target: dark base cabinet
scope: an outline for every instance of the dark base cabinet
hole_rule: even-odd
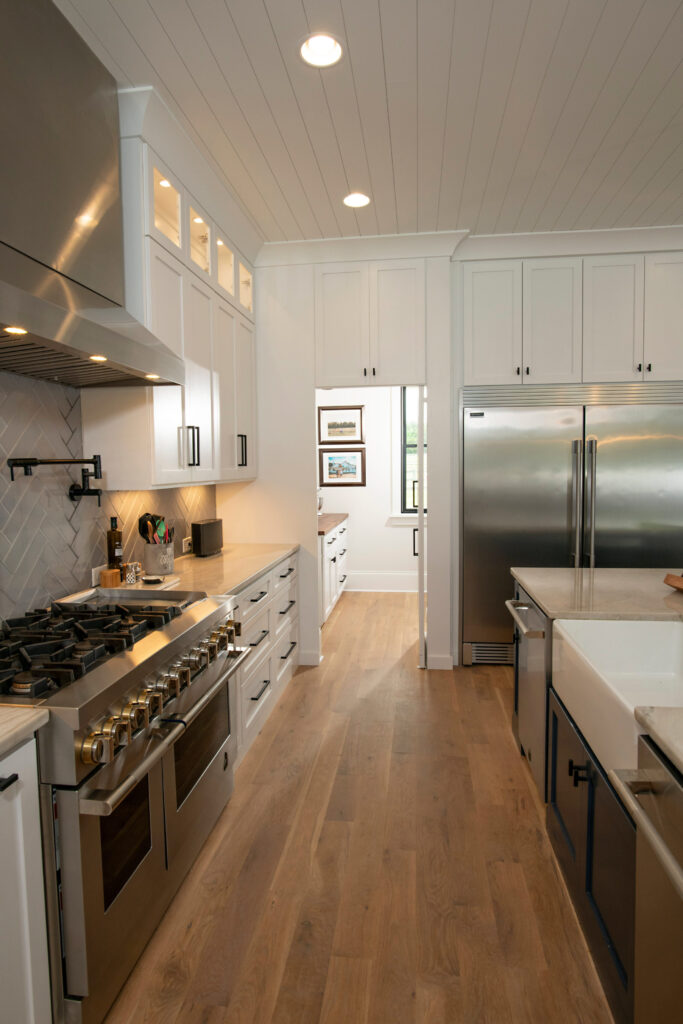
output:
[[[601,766],[590,750],[553,689],[549,693],[548,724],[548,762],[549,800],[547,810],[547,829],[617,1024],[629,1024],[633,1019],[633,971],[636,833],[634,824],[606,778]]]

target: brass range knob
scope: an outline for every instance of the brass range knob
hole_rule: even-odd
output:
[[[210,641],[216,644],[219,651],[227,651],[229,641],[227,634],[219,630],[215,630],[210,635]]]
[[[113,755],[113,744],[110,738],[105,736],[100,732],[95,732],[88,735],[83,741],[80,754],[82,762],[86,764],[105,764],[111,762]]]
[[[183,657],[183,661],[188,665],[190,669],[200,669],[206,664],[208,664],[208,651],[205,651],[198,647],[194,647]]]
[[[200,650],[206,653],[207,657],[209,663],[215,660],[218,654],[219,648],[218,643],[209,637],[200,643]]]
[[[169,681],[176,689],[176,695],[179,694],[180,690],[190,685],[191,679],[191,674],[189,668],[181,663],[175,663],[170,668],[168,673]]]
[[[132,737],[131,722],[120,716],[113,716],[105,721],[101,728],[102,734],[111,741],[114,748],[130,743]]]
[[[142,690],[139,696],[139,701],[145,705],[147,709],[148,718],[148,722],[163,711],[164,699],[164,694],[161,690],[150,687]]]
[[[121,717],[129,722],[132,731],[134,732],[149,725],[149,708],[146,701],[135,700],[128,703],[123,709],[121,713]]]

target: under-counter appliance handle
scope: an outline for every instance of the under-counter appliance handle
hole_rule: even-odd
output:
[[[545,639],[545,630],[535,630],[530,628],[524,621],[518,611],[530,609],[530,605],[526,602],[519,600],[514,600],[510,599],[505,601],[505,605],[509,613],[522,634],[522,636],[528,639]]]
[[[572,443],[572,486],[574,529],[574,567],[578,568],[581,564],[581,522],[582,490],[581,486],[582,476],[582,451],[583,447],[581,439],[574,439]]]
[[[595,568],[595,531],[596,497],[597,453],[597,440],[593,438],[586,441],[586,450],[588,463],[587,468],[587,475],[589,475],[590,485],[589,508],[589,568]]]
[[[193,706],[177,716],[177,725],[172,718],[166,721],[174,725],[169,732],[159,740],[154,748],[131,772],[116,788],[108,792],[95,789],[88,795],[82,796],[79,801],[79,814],[101,817],[109,816],[150,770],[166,753],[185,730],[212,700],[226,683],[228,678],[239,668],[250,652],[250,648],[241,648],[238,656],[228,661],[229,668],[202,696]]]
[[[683,901],[683,870],[663,840],[650,818],[638,802],[636,796],[638,789],[651,789],[651,769],[621,770],[609,769],[606,775],[631,816],[638,830],[651,846],[653,852],[679,896]]]

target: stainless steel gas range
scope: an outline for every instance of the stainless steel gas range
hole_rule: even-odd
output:
[[[237,646],[232,599],[213,599],[199,593],[164,592],[151,596],[137,591],[97,590],[3,623],[0,638],[0,704],[44,706],[51,711],[49,724],[39,732],[39,765],[54,1014],[55,1021],[97,1024],[103,1018],[231,795],[236,742],[236,692],[231,678],[250,650]]]

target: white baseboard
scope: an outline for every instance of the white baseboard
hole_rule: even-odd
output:
[[[453,666],[453,659],[451,655],[428,654],[427,659],[427,669],[444,670],[452,670]]]
[[[368,572],[358,571],[349,571],[346,589],[350,591],[395,592],[417,592],[417,571],[372,571]]]
[[[322,655],[320,655],[318,651],[309,651],[301,649],[299,653],[299,664],[307,666],[318,666],[322,660]]]

